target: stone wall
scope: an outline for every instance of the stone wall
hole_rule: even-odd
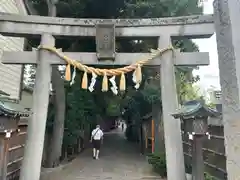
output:
[[[9,94],[10,94],[11,98],[18,99],[19,99],[20,89],[20,85],[22,78],[21,79],[22,71],[22,66],[20,65],[4,65],[0,63],[0,90],[1,90]],[[1,62],[1,58],[3,51],[22,51],[24,46],[24,39],[22,38],[15,38],[3,36],[0,33],[0,62]],[[16,14],[22,14],[26,15],[27,13],[22,0],[0,0],[0,12],[4,12]]]

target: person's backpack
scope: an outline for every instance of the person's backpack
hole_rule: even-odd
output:
[[[95,136],[100,129],[98,129],[94,134],[92,137],[93,140]]]

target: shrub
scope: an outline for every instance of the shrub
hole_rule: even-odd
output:
[[[166,161],[166,157],[165,153],[152,153],[147,155],[148,159],[148,163],[152,165],[154,171],[160,175],[160,176],[164,178],[165,177],[167,177],[167,170]],[[214,178],[209,174],[205,172],[204,175],[204,180],[214,180]],[[187,173],[191,173],[191,169],[192,169],[190,165],[185,165],[185,168]]]
[[[214,180],[214,179],[210,174],[206,173],[204,173],[204,180]]]
[[[161,177],[167,177],[167,171],[166,162],[166,158],[165,153],[152,153],[154,154],[149,154],[148,157],[148,163],[152,165],[154,171],[158,173]]]

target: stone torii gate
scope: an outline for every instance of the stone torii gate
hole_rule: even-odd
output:
[[[70,57],[76,59],[82,59],[81,64],[96,65],[126,65],[131,64],[142,57],[148,55],[148,53],[119,53],[115,54],[115,37],[154,37],[158,38],[158,48],[165,48],[171,46],[171,38],[184,36],[190,38],[209,38],[214,32],[213,18],[212,15],[168,18],[142,19],[127,19],[107,20],[85,19],[60,18],[36,16],[21,16],[6,14],[0,15],[0,34],[7,36],[25,37],[34,36],[41,36],[41,45],[46,46],[55,46],[55,40],[53,36],[57,37],[62,36],[94,36],[101,34],[100,38],[97,36],[97,44],[101,40],[104,46],[98,49],[98,53],[84,53],[66,52],[65,54]],[[9,64],[37,64],[36,80],[33,98],[33,114],[32,119],[29,123],[27,142],[20,178],[22,180],[39,180],[44,140],[45,127],[47,116],[50,83],[51,79],[51,64],[65,64],[65,61],[53,54],[45,50],[28,52],[4,52],[2,59],[2,63]],[[167,52],[160,58],[156,58],[147,65],[152,66],[157,66],[161,67],[161,86],[165,140],[166,155],[167,161],[168,180],[185,180],[184,158],[183,155],[180,121],[175,120],[171,115],[178,107],[174,66],[185,66],[208,65],[209,61],[208,53],[183,53],[177,52],[174,58],[171,52]],[[107,58],[116,59],[112,61],[103,60]]]
[[[217,43],[218,54],[220,81],[222,94],[223,116],[225,148],[226,154],[227,159],[226,164],[228,175],[228,180],[235,180],[240,179],[240,134],[240,123],[239,119],[240,115],[240,67],[239,63],[240,61],[240,27],[239,23],[240,11],[240,0],[215,0],[213,4],[214,6],[214,14]]]

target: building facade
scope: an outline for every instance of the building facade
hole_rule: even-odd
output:
[[[13,37],[9,37],[3,36],[0,33],[0,92],[5,93],[10,95],[10,98],[16,99],[20,99],[21,86],[23,74],[23,69],[22,65],[6,65],[1,63],[1,58],[4,50],[5,51],[22,51],[24,48],[24,38]],[[23,0],[0,0],[0,12],[17,14],[26,15],[27,15],[27,12],[23,2]]]
[[[221,91],[219,90],[211,90],[213,91],[209,91],[210,99],[210,101],[214,104],[222,104],[221,100],[222,102],[221,97]]]

